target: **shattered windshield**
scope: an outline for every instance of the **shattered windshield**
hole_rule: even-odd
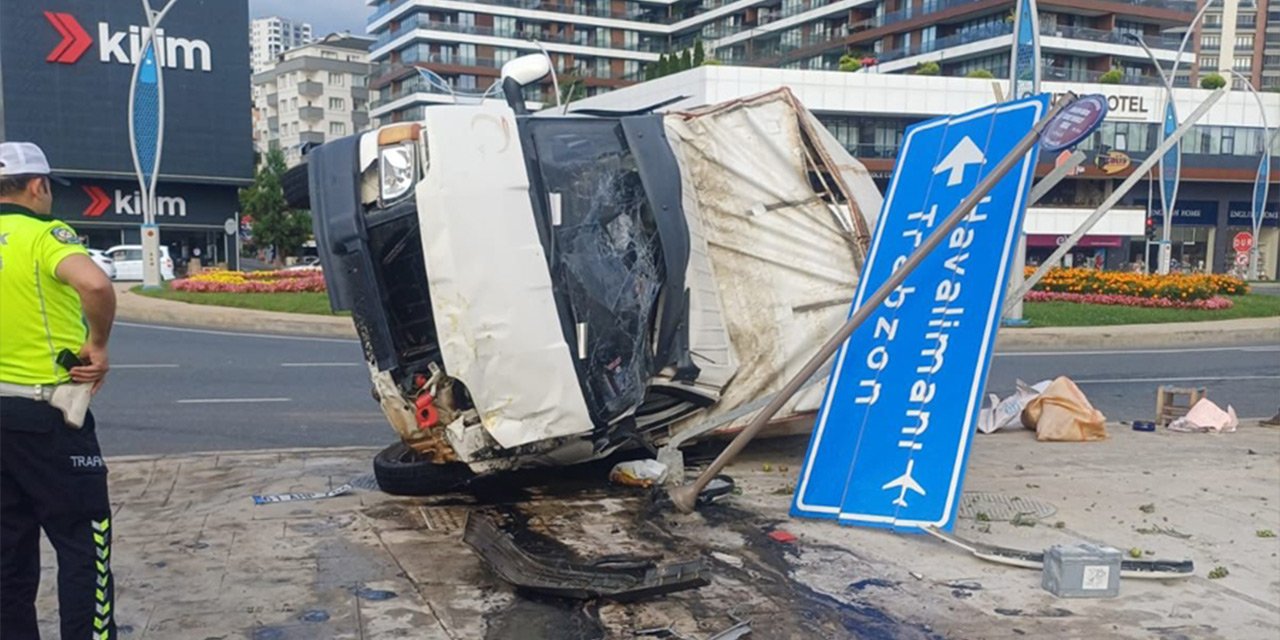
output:
[[[633,157],[617,121],[573,119],[533,123],[532,129],[544,186],[550,203],[551,235],[548,256],[553,279],[567,298],[569,319],[576,340],[572,345],[589,406],[596,424],[608,424],[629,414],[644,398],[650,370],[653,316],[664,277],[657,227]]]

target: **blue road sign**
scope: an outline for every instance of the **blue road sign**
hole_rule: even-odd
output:
[[[839,352],[791,508],[794,516],[839,519],[841,523],[910,529],[928,526],[949,528],[953,521],[1000,314],[1006,278],[1021,226],[1038,153],[1038,144],[848,340]],[[1042,95],[908,127],[854,302],[855,309],[891,275],[977,184],[1025,136],[1048,109],[1048,97]]]

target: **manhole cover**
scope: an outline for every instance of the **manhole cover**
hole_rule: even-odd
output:
[[[968,493],[963,495],[958,514],[959,518],[976,519],[979,513],[984,514],[989,521],[1010,521],[1020,514],[1026,517],[1041,519],[1051,516],[1056,513],[1056,507],[1043,501],[997,493]]]

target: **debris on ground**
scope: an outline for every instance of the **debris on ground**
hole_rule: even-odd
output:
[[[742,558],[724,553],[713,551],[709,553],[714,559],[723,563],[739,569],[743,568],[746,564]]]
[[[1260,538],[1273,538],[1277,537],[1275,532],[1269,529],[1264,529],[1256,531],[1256,536]]]
[[[662,484],[667,478],[668,469],[666,465],[656,460],[650,459],[621,462],[614,466],[609,475],[609,480],[616,484],[644,488],[649,488],[656,484]]]
[[[767,535],[770,539],[782,544],[793,544],[798,541],[798,538],[793,534],[784,530],[777,529],[769,532]]]
[[[518,546],[513,538],[499,527],[492,517],[481,513],[471,513],[468,518],[463,539],[500,578],[516,587],[558,597],[579,600],[602,598],[623,602],[706,586],[710,584],[705,563],[702,559],[659,565],[650,557],[613,557],[601,558],[591,563],[574,563],[565,558],[536,555]]]
[[[988,399],[991,406],[983,408],[979,414],[977,428],[980,432],[989,434],[999,430],[1011,427],[1016,427],[1020,422],[1021,413],[1030,401],[1037,397],[1052,383],[1049,379],[1029,386],[1021,380],[1017,380],[1015,384],[1016,390],[1014,394],[1002,400],[996,394],[988,394]]]
[[[1140,506],[1139,509],[1142,513],[1151,514],[1155,512],[1155,503],[1149,503]]]
[[[1158,524],[1154,524],[1149,527],[1143,528],[1136,528],[1135,531],[1140,534],[1149,535],[1157,535],[1155,534],[1165,535],[1179,539],[1191,539],[1191,535],[1180,532],[1173,528],[1162,527]]]
[[[922,531],[958,548],[965,550],[977,558],[990,562],[1016,567],[1042,570],[1045,560],[1045,553],[1028,551],[971,541],[933,527],[925,527]],[[1190,560],[1122,560],[1120,568],[1120,576],[1127,578],[1156,579],[1174,579],[1191,577],[1194,573],[1194,562]]]
[[[738,640],[750,636],[752,632],[750,620],[746,620],[736,624],[729,628],[708,638],[708,640]]]
[[[1168,430],[1180,432],[1234,432],[1240,423],[1233,407],[1229,404],[1225,412],[1220,407],[1207,398],[1201,398],[1188,412],[1185,416],[1176,419],[1168,425]]]
[[[1156,424],[1152,421],[1134,421],[1131,428],[1135,431],[1146,432],[1154,432],[1156,429]]]
[[[1070,378],[1060,375],[1042,393],[1030,401],[1021,413],[1021,421],[1026,428],[1036,431],[1037,440],[1062,442],[1075,441],[1090,441],[1106,439],[1105,416],[1091,405],[1082,391]]]
[[[1227,577],[1229,575],[1229,571],[1226,567],[1220,566],[1216,566],[1208,575],[1208,579],[1219,579]]]
[[[264,495],[253,495],[252,499],[255,505],[259,505],[298,501],[303,501],[316,500],[330,498],[346,494],[353,490],[352,484],[344,484],[340,486],[325,492],[307,492],[280,494]]]
[[[1087,598],[1114,597],[1118,595],[1122,561],[1120,551],[1115,548],[1085,543],[1074,545],[1057,545],[1050,547],[1044,555],[1042,570],[1042,588],[1059,597]],[[1137,558],[1142,556],[1139,549]]]
[[[1035,527],[1038,523],[1038,519],[1033,514],[1021,513],[1017,513],[1010,522],[1014,527]]]

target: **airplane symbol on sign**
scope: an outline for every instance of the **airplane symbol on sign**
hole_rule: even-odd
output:
[[[912,478],[914,460],[908,460],[905,473],[901,476],[891,481],[883,486],[881,490],[886,490],[894,488],[900,488],[899,497],[893,501],[894,505],[905,507],[909,506],[905,500],[908,491],[916,492],[923,496],[927,492]]]

